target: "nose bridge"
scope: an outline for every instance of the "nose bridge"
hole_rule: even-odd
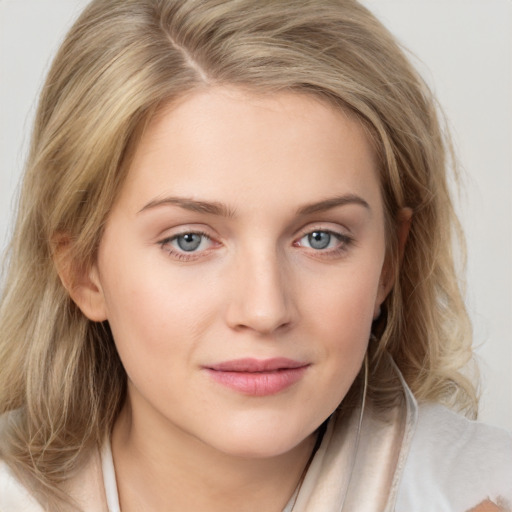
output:
[[[286,258],[279,251],[275,245],[259,243],[255,243],[241,250],[237,256],[236,269],[234,277],[234,292],[228,308],[228,323],[235,328],[244,328],[263,333],[270,333],[291,324],[294,318],[294,310],[293,299],[290,288],[291,284],[287,278],[288,272]]]

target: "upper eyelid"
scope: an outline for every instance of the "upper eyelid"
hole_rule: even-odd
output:
[[[320,223],[316,224],[314,223],[303,227],[297,232],[296,239],[300,238],[313,232],[317,231],[326,232],[343,237],[352,238],[353,234],[349,228],[342,226],[338,224],[339,228],[334,228],[323,225]],[[333,224],[332,222],[328,224]]]
[[[341,231],[334,228],[321,227],[319,226],[317,227],[308,228],[303,230],[302,231],[303,234],[309,234],[313,232],[325,232],[335,234],[343,234]]]
[[[178,226],[166,229],[161,231],[157,238],[159,242],[167,240],[171,240],[183,235],[190,234],[198,234],[206,237],[210,239],[214,239],[216,237],[214,235],[208,232],[209,230],[201,227],[195,228],[188,225],[184,227]]]
[[[345,230],[350,231],[350,223],[354,222],[349,219],[342,219],[338,217],[333,217],[329,215],[327,216],[315,216],[301,223],[301,227],[299,230],[319,229],[341,229]]]

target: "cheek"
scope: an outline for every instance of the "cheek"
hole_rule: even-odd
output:
[[[137,253],[125,258],[114,258],[112,250],[103,261],[103,288],[109,323],[119,352],[128,372],[131,359],[136,365],[139,360],[155,366],[164,359],[170,364],[177,359],[178,353],[191,353],[205,331],[218,316],[217,297],[211,292],[213,288],[209,282],[183,271],[173,271],[167,261],[159,255],[148,260],[137,257]]]
[[[366,352],[370,336],[375,304],[379,287],[379,265],[374,267],[368,266],[356,272],[352,267],[350,271],[341,271],[324,282],[322,289],[316,289],[315,293],[303,295],[309,299],[302,305],[303,311],[308,311],[309,334],[312,339],[321,341],[316,343],[316,354],[328,364],[322,369],[325,373],[319,377],[327,388],[333,390],[332,405],[336,406],[344,397],[360,369]]]
[[[323,324],[327,329],[338,329],[340,333],[347,332],[369,332],[373,318],[373,314],[378,293],[380,272],[376,269],[367,268],[363,271],[357,272],[350,269],[328,275],[329,278],[322,281],[322,286],[313,287],[311,282],[306,287],[314,291],[302,294],[305,300],[303,310],[312,312],[311,317],[319,319],[319,325]]]

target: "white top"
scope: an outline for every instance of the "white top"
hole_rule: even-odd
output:
[[[503,507],[503,511],[512,511],[512,434],[505,430],[468,420],[441,406],[432,404],[427,404],[420,407],[416,430],[402,478],[396,505],[396,512],[448,512],[467,511],[486,499],[490,499]]]

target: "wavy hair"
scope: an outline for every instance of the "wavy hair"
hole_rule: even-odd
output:
[[[108,434],[125,397],[126,378],[107,324],[90,322],[73,302],[58,277],[55,261],[59,236],[64,232],[70,241],[71,260],[77,268],[87,268],[94,262],[105,223],[125,177],[131,154],[145,127],[160,106],[192,91],[219,85],[236,86],[263,94],[287,91],[316,95],[360,120],[373,142],[378,158],[387,229],[388,257],[399,270],[378,324],[379,343],[370,345],[374,364],[386,351],[391,354],[418,400],[438,401],[472,415],[476,414],[476,391],[463,370],[471,359],[471,332],[454,261],[456,242],[462,242],[448,187],[448,170],[454,167],[448,138],[438,119],[438,108],[427,86],[412,67],[394,38],[367,9],[354,0],[93,0],[68,33],[54,61],[41,94],[19,202],[17,220],[9,251],[0,315],[0,413],[4,413],[0,441],[0,455],[46,508],[55,512],[71,507],[63,484]],[[412,208],[413,220],[401,263],[395,232],[398,212],[404,207]],[[370,375],[371,386],[379,388],[378,371]]]

